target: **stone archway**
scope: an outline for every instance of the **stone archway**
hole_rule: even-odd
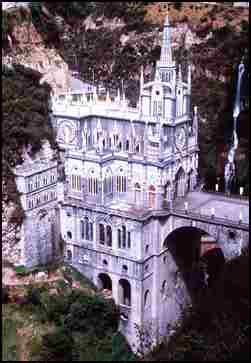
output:
[[[211,284],[219,275],[224,265],[225,261],[224,255],[215,238],[214,238],[204,231],[196,227],[186,226],[188,227],[180,227],[172,231],[165,239],[163,244],[163,248],[168,250],[172,258],[173,262],[176,266],[175,270],[179,273],[185,283],[191,297],[202,288],[206,287],[208,285],[207,280],[209,279]]]

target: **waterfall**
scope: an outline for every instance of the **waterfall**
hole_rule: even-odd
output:
[[[236,93],[235,101],[233,111],[233,117],[234,121],[233,130],[233,134],[232,143],[228,154],[228,158],[226,163],[225,166],[224,174],[225,184],[225,191],[229,193],[230,193],[231,189],[232,180],[235,175],[235,165],[234,161],[235,157],[235,153],[238,146],[237,125],[237,119],[241,111],[240,93],[242,77],[244,73],[245,69],[243,62],[242,60],[238,67],[238,77]]]

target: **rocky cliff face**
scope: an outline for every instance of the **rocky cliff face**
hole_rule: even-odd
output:
[[[18,63],[37,71],[43,75],[41,82],[47,81],[55,92],[68,90],[70,70],[77,70],[83,80],[98,82],[108,86],[121,87],[122,78],[127,96],[132,102],[138,98],[140,66],[144,65],[145,80],[149,80],[153,72],[155,61],[159,58],[164,18],[166,14],[166,3],[154,3],[142,6],[146,12],[145,16],[137,15],[139,10],[128,10],[123,3],[105,3],[91,2],[92,10],[84,15],[66,13],[67,3],[59,3],[39,2],[31,9],[27,7],[4,13],[2,30],[4,39],[2,53],[4,63]],[[184,69],[188,60],[192,65],[193,105],[198,105],[201,118],[206,121],[200,125],[201,155],[201,163],[202,173],[210,164],[214,169],[216,164],[215,143],[223,144],[227,141],[224,135],[225,129],[231,129],[231,104],[233,100],[229,95],[229,89],[235,90],[232,83],[234,71],[243,54],[245,48],[248,48],[248,9],[206,5],[195,6],[194,3],[189,3],[178,10],[172,5],[169,10],[170,18],[174,26],[172,37],[172,42],[176,59],[182,63]]]

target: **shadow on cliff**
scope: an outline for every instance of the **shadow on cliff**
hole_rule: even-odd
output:
[[[222,250],[214,240],[205,232],[195,227],[181,227],[170,234],[164,241],[164,247],[168,249],[177,267],[177,271],[178,271],[185,284],[193,303],[196,302],[197,297],[203,293],[208,289],[212,288],[220,277],[224,269],[225,259]],[[203,246],[201,240],[203,236]]]

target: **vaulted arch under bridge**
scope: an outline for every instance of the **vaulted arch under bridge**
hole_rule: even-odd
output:
[[[191,297],[201,288],[212,285],[214,282],[220,275],[224,267],[225,261],[224,255],[218,243],[214,237],[210,236],[207,232],[195,227],[181,227],[172,231],[165,239],[163,245],[163,249],[169,254],[172,261],[175,278],[179,277],[183,280],[188,291]]]

